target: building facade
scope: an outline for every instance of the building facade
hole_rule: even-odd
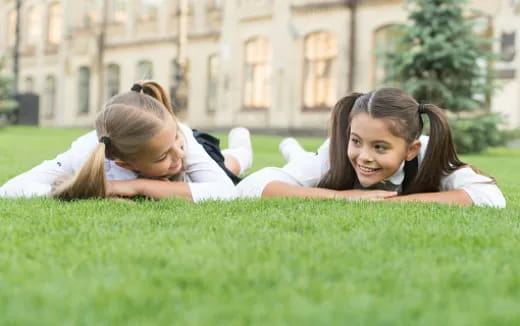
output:
[[[187,110],[180,113],[182,119],[197,128],[222,129],[240,124],[255,129],[285,130],[308,129],[323,130],[327,128],[331,108],[338,98],[353,90],[363,92],[381,86],[386,73],[384,59],[376,53],[391,49],[395,42],[395,25],[406,22],[407,15],[403,0],[358,0],[355,7],[350,0],[188,0],[186,48]],[[135,80],[155,79],[169,90],[176,89],[176,59],[179,53],[179,37],[182,33],[178,0],[23,0],[21,10],[19,91],[38,93],[40,100],[40,124],[44,126],[91,126],[97,113],[110,96],[129,89]],[[516,54],[518,47],[516,36],[520,26],[520,0],[473,0],[470,7],[480,10],[479,23],[483,34],[494,38],[494,46],[501,58],[494,64],[500,78],[500,88],[491,100],[490,110],[505,114],[508,128],[520,127],[520,76],[516,73],[520,60]],[[7,70],[12,65],[16,19],[15,0],[1,0],[0,8],[0,52],[7,60]]]

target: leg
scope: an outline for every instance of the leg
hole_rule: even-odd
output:
[[[228,154],[224,154],[225,161],[224,162],[225,165],[227,169],[228,169],[233,173],[238,176],[240,174],[241,168],[240,162],[232,155]]]
[[[282,140],[279,145],[279,150],[282,155],[283,155],[287,162],[289,162],[302,155],[308,154],[307,153],[307,151],[301,146],[297,140],[291,137]]]
[[[229,132],[228,139],[228,149],[222,150],[225,160],[224,165],[231,171],[237,175],[241,174],[251,167],[253,159],[253,153],[250,136],[248,129],[239,127],[233,129]]]

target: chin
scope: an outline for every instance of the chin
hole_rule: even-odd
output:
[[[367,180],[364,178],[362,177],[361,179],[358,175],[358,180],[361,185],[366,188],[377,184],[382,181],[380,180]]]
[[[182,171],[182,165],[181,167],[171,170],[168,171],[168,173],[170,176],[174,176],[178,174]]]

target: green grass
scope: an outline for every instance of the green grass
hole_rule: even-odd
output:
[[[230,203],[208,202],[196,205],[179,200],[139,201],[134,204],[100,201],[63,203],[46,199],[0,200],[0,325],[52,325],[63,324],[122,325],[332,325],[485,325],[489,324],[516,325],[520,323],[520,263],[517,250],[520,237],[520,194],[519,151],[494,149],[481,155],[463,157],[468,161],[496,177],[508,201],[508,209],[462,208],[441,205],[295,200],[242,200]],[[67,148],[71,140],[86,131],[19,128],[0,130],[0,183]],[[280,165],[283,160],[276,150],[280,137],[254,137],[255,169],[268,165]],[[314,150],[321,140],[305,139],[306,149]]]

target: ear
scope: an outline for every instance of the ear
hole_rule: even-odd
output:
[[[419,140],[415,140],[409,145],[408,150],[406,157],[406,161],[408,161],[412,160],[416,157],[417,157],[420,152],[421,147],[421,143]]]
[[[134,166],[130,163],[129,162],[118,159],[114,160],[115,164],[118,165],[118,166],[131,171],[135,171],[136,170]]]

